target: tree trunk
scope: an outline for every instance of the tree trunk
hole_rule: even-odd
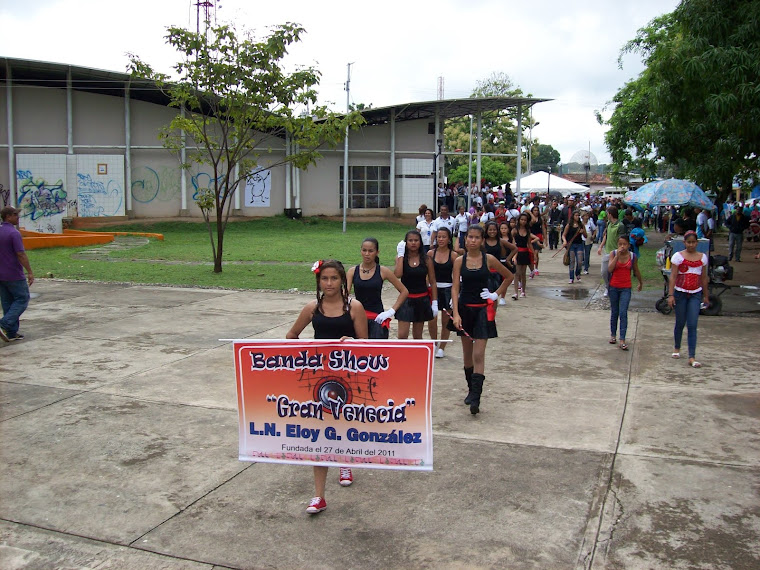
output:
[[[221,216],[219,213],[219,209],[217,209],[216,231],[217,237],[217,243],[216,252],[214,258],[214,273],[222,273],[222,268],[223,244],[225,226],[222,223]]]

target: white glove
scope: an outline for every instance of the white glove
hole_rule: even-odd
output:
[[[396,314],[395,310],[392,308],[382,312],[374,319],[376,323],[382,325],[385,320],[392,318]]]
[[[401,241],[397,246],[397,257],[403,257],[405,252],[405,241]]]
[[[498,294],[494,292],[494,293],[490,292],[488,288],[483,288],[481,293],[480,295],[481,299],[486,300],[496,301],[498,298]]]
[[[433,300],[432,302],[432,306],[433,318],[435,319],[437,316],[439,311],[438,306],[438,302],[437,300]]]

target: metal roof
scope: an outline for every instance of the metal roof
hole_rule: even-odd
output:
[[[67,72],[71,72],[72,88],[76,90],[120,97],[124,97],[124,88],[128,81],[130,86],[129,98],[167,106],[171,100],[152,81],[134,78],[129,74],[59,63],[0,57],[0,80],[7,81],[7,71],[10,67],[12,83],[24,86],[35,86],[65,89],[67,84]],[[480,112],[495,112],[520,105],[529,106],[552,99],[525,97],[470,97],[398,104],[384,107],[365,109],[360,110],[368,125],[389,123],[393,111],[397,122],[424,119],[433,119],[437,114],[442,119],[474,115]]]
[[[490,112],[502,110],[520,105],[529,106],[542,102],[551,101],[551,99],[524,97],[472,97],[468,98],[447,99],[399,104],[385,107],[365,109],[360,111],[369,125],[390,122],[391,111],[395,111],[395,121],[401,121],[434,118],[437,110],[439,118],[446,119],[471,115],[475,115],[479,112]]]
[[[76,90],[120,97],[124,97],[124,88],[128,81],[130,85],[130,98],[166,106],[170,102],[169,98],[156,87],[155,82],[133,78],[130,74],[96,69],[66,64],[2,57],[0,61],[0,80],[7,81],[7,70],[10,66],[12,83],[21,86],[34,86],[65,89],[67,85],[67,71],[71,71],[72,88]]]

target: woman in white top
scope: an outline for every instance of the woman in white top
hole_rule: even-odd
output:
[[[708,260],[707,255],[697,251],[698,241],[696,232],[690,230],[684,233],[685,250],[675,253],[671,260],[671,272],[669,280],[669,287],[668,306],[675,307],[674,348],[672,357],[678,359],[680,355],[683,327],[687,328],[688,359],[690,367],[697,368],[702,366],[696,359],[697,329],[700,305],[709,306],[709,277],[707,272]]]
[[[417,224],[416,228],[421,233],[423,255],[426,255],[430,248],[431,236],[433,232],[433,211],[429,208],[424,211],[424,219]]]
[[[465,206],[460,205],[458,214],[455,219],[455,225],[457,232],[459,249],[464,249],[464,243],[467,230],[470,224],[470,217],[465,211]]]

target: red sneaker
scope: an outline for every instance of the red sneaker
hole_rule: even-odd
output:
[[[320,497],[314,497],[311,501],[309,505],[306,510],[307,513],[312,514],[316,514],[321,512],[325,510],[327,506],[326,507],[326,502],[324,498]]]
[[[352,472],[350,468],[344,467],[340,467],[340,477],[339,482],[341,486],[350,486],[353,482]]]

